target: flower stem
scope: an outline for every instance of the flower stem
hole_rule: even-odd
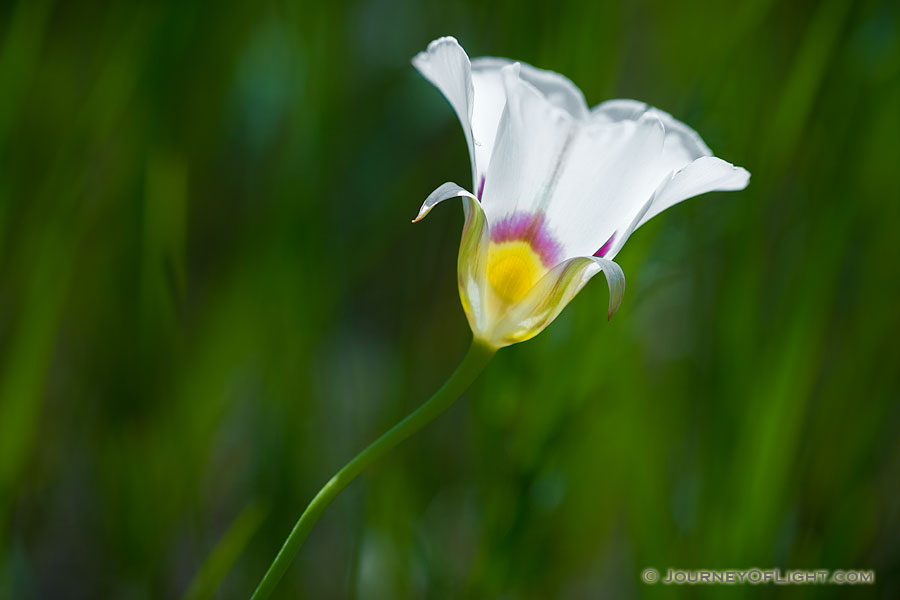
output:
[[[268,598],[285,572],[318,518],[331,501],[364,469],[391,449],[430,422],[452,404],[469,386],[477,377],[495,354],[496,349],[474,338],[467,354],[452,375],[436,393],[422,405],[372,443],[336,473],[320,490],[305,509],[255,591],[251,600],[264,600]]]

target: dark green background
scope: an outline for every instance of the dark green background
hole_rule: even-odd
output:
[[[659,106],[695,127],[718,155],[752,171],[748,190],[690,199],[635,233],[619,257],[629,283],[622,308],[608,323],[603,279],[593,281],[542,335],[503,351],[459,404],[368,472],[327,510],[277,591],[280,598],[399,598],[866,597],[900,597],[900,197],[900,52],[896,1],[706,2],[418,2],[399,0],[336,2],[185,2],[136,4],[31,0],[0,7],[0,598],[155,598],[204,597],[227,570],[218,598],[247,598],[311,494],[344,462],[438,387],[462,355],[470,337],[456,291],[455,258],[462,220],[459,206],[443,206],[421,224],[409,224],[424,196],[445,180],[468,184],[469,164],[459,124],[441,97],[408,63],[437,35],[455,34],[471,55],[505,55],[564,73],[581,86],[590,105],[612,97],[633,97]],[[643,568],[741,568],[750,567],[876,569],[876,587],[663,588],[640,583]]]

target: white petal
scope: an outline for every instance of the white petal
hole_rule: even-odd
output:
[[[490,162],[501,116],[506,102],[506,95],[501,72],[503,67],[512,64],[510,60],[497,58],[478,58],[471,61],[454,37],[442,37],[430,43],[427,49],[414,57],[413,64],[446,98],[458,116],[466,138],[473,170],[473,187],[480,192],[482,177],[486,175]],[[578,119],[586,119],[590,114],[581,91],[567,78],[557,73],[536,68],[529,65],[521,65],[521,77],[532,85],[552,103],[562,108]]]
[[[590,115],[583,93],[573,82],[566,77],[556,72],[538,68],[524,63],[520,63],[520,77],[535,87],[551,103],[565,110],[577,119],[585,119]],[[476,96],[478,89],[478,76],[494,78],[502,92],[503,88],[501,73],[503,68],[516,62],[508,59],[491,57],[481,57],[472,60],[472,69],[473,75],[476,79]]]
[[[680,153],[687,158],[687,163],[702,156],[709,156],[713,154],[696,131],[673,117],[669,113],[635,100],[625,99],[615,99],[598,104],[591,112],[591,118],[598,120],[612,122],[617,122],[625,120],[637,120],[646,114],[650,114],[660,119],[665,126],[667,137],[667,150],[674,153]]]
[[[652,197],[646,202],[643,205],[632,218],[629,224],[623,230],[621,227],[617,229],[610,241],[608,249],[601,255],[608,256],[610,260],[616,256],[635,229],[636,229],[652,205],[656,197],[656,191]],[[664,186],[665,182],[659,186]]]
[[[466,197],[471,199],[478,203],[477,199],[474,195],[455,183],[451,182],[446,182],[433,191],[426,199],[420,208],[416,218],[411,222],[415,223],[421,220],[438,204],[448,199],[459,197]],[[468,207],[468,202],[463,206]]]
[[[608,257],[614,257],[633,231],[654,216],[682,200],[707,192],[743,189],[748,184],[749,172],[715,157],[696,131],[665,112],[639,101],[624,99],[606,101],[592,109],[591,118],[602,122],[613,123],[644,118],[649,115],[659,118],[666,128],[666,135],[662,166],[671,171],[670,175],[661,183],[653,195],[635,215],[628,227],[623,232],[620,227]]]
[[[636,228],[647,222],[649,219],[675,204],[691,197],[712,191],[730,191],[742,189],[749,183],[749,172],[740,167],[736,167],[716,157],[701,157],[686,167],[673,173],[662,182],[651,197],[634,216],[627,227],[619,230],[607,256],[613,259]]]
[[[463,307],[474,335],[480,339],[489,339],[485,332],[492,326],[491,317],[485,298],[487,291],[483,266],[486,249],[489,243],[489,231],[484,213],[478,200],[473,194],[452,182],[448,182],[437,188],[424,202],[414,223],[425,217],[434,206],[445,200],[458,197],[463,199],[465,221],[462,232],[457,263],[457,274],[459,291]]]
[[[598,257],[588,257],[594,265],[585,272],[585,282],[599,272],[603,272],[607,280],[609,291],[609,296],[608,319],[618,310],[624,297],[625,285],[624,273],[619,265],[611,260]]]
[[[476,169],[476,180],[473,186],[480,192],[482,177],[486,176],[495,144],[495,140],[501,116],[506,103],[506,96],[501,77],[497,73],[490,71],[480,70],[475,67],[477,60],[473,63],[472,76],[475,93],[475,98],[472,121]]]
[[[481,176],[486,175],[494,148],[499,124],[506,102],[506,94],[502,71],[504,67],[514,63],[507,59],[488,57],[472,59],[472,74],[475,96],[472,123],[477,169],[476,190],[481,187]],[[577,119],[586,119],[589,113],[583,94],[569,79],[557,73],[520,63],[520,77],[531,84],[551,103],[565,110]]]
[[[563,247],[563,258],[593,255],[618,228],[626,226],[669,172],[663,159],[664,127],[657,117],[648,114],[636,121],[586,123],[572,118],[570,114],[551,104],[531,85],[518,77],[517,64],[504,68],[507,102],[482,200],[490,224],[516,212],[545,213],[549,230]]]
[[[490,222],[497,222],[503,217],[517,210],[531,212],[536,210],[542,198],[541,193],[551,178],[555,161],[562,151],[566,141],[565,135],[572,128],[573,120],[566,112],[550,104],[532,87],[520,81],[518,77],[520,65],[514,64],[502,68],[508,100],[500,122],[494,154],[489,171],[483,196],[486,200],[483,205]]]
[[[638,227],[664,210],[686,199],[711,191],[731,191],[744,189],[748,184],[750,175],[748,171],[716,157],[709,156],[699,158],[675,173],[663,183],[654,195],[653,201],[638,223]]]
[[[431,42],[425,51],[419,53],[413,58],[412,62],[416,69],[442,93],[456,113],[462,126],[466,139],[472,164],[473,182],[477,180],[476,159],[472,128],[472,120],[474,96],[474,89],[471,76],[471,68],[468,56],[454,37],[442,37]]]

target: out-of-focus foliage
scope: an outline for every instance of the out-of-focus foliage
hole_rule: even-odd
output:
[[[456,292],[455,256],[462,222],[458,207],[442,208],[423,224],[409,224],[423,197],[446,179],[466,183],[469,159],[453,113],[408,60],[439,34],[456,34],[471,55],[505,55],[564,73],[581,86],[591,105],[614,96],[651,102],[696,127],[717,154],[754,174],[747,191],[691,199],[638,230],[619,257],[629,284],[621,311],[607,324],[605,284],[592,282],[549,329],[530,342],[502,351],[461,403],[362,477],[324,514],[277,592],[281,598],[459,598],[804,597],[898,597],[900,593],[900,197],[900,49],[897,2],[864,0],[701,2],[696,0],[418,3],[411,1],[114,3],[31,0],[0,5],[0,598],[169,598],[219,587],[218,598],[247,598],[308,499],[336,468],[436,389],[464,352],[469,335]],[[641,584],[639,573],[646,568],[875,568],[875,587],[665,588]]]

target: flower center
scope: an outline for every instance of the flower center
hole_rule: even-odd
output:
[[[519,240],[496,243],[491,243],[488,255],[487,278],[496,293],[500,298],[509,303],[515,303],[521,300],[545,272],[540,256],[534,250],[528,241]]]

